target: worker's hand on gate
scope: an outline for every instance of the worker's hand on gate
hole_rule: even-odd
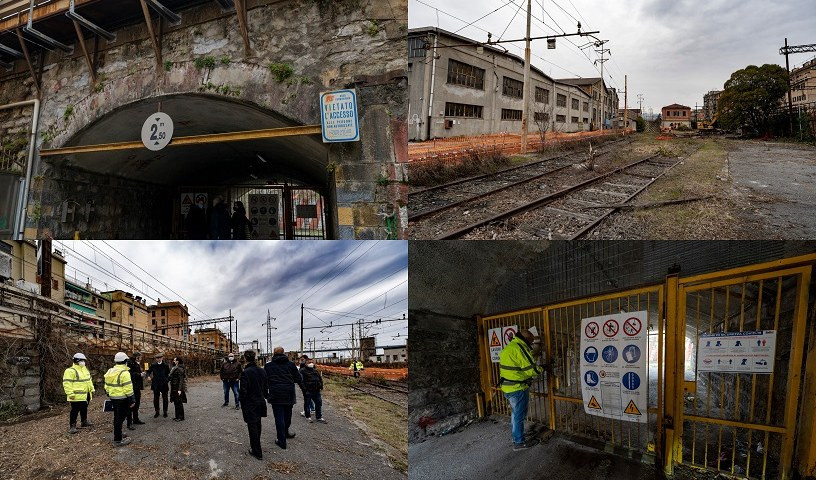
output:
[[[179,390],[178,393],[179,397],[180,396],[182,392]]]

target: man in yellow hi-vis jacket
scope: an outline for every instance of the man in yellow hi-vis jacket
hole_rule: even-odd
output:
[[[69,416],[69,433],[76,434],[78,431],[76,427],[77,416],[81,417],[81,427],[91,427],[92,425],[87,419],[87,407],[92,398],[95,389],[91,377],[90,373],[86,366],[86,357],[81,353],[76,353],[73,357],[73,364],[64,371],[63,378],[63,386],[67,399],[71,406],[71,410]]]
[[[118,352],[114,357],[115,365],[104,374],[105,385],[105,389],[113,404],[114,416],[114,440],[113,442],[115,446],[123,446],[130,443],[130,438],[123,436],[122,429],[123,424],[127,416],[128,409],[135,404],[134,391],[129,369],[127,365],[128,357],[126,353],[122,352]]]
[[[537,360],[538,355],[533,352],[535,337],[529,330],[522,329],[500,353],[500,386],[512,409],[511,422],[511,428],[514,450],[520,450],[528,448],[537,444],[539,440],[535,439],[524,441],[524,420],[527,415],[529,403],[529,387],[535,377],[541,374],[544,370]]]

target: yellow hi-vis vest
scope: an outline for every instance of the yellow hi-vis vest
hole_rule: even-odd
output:
[[[364,370],[364,366],[363,363],[358,361],[359,362],[352,362],[349,367],[349,370],[354,370],[356,365],[356,370],[360,371]]]
[[[106,372],[104,376],[105,382],[105,388],[108,395],[111,399],[124,399],[134,395],[134,392],[129,369],[126,364],[117,364]]]
[[[63,376],[63,388],[67,396],[67,402],[80,401],[88,401],[92,396],[95,389],[89,372],[86,366],[75,364],[65,370]]]
[[[531,379],[539,375],[543,372],[543,368],[535,363],[530,347],[519,337],[515,337],[500,353],[500,362],[501,390],[505,393],[510,393],[527,389]]]

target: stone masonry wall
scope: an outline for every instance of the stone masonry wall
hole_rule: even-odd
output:
[[[320,124],[318,98],[321,91],[353,87],[358,88],[361,142],[353,145],[331,145],[326,169],[336,179],[337,219],[341,238],[387,238],[386,217],[395,219],[397,235],[404,236],[407,225],[406,193],[404,165],[407,160],[407,132],[405,128],[407,97],[405,42],[407,27],[407,0],[339,0],[332,2],[317,0],[249,0],[248,20],[252,51],[245,55],[235,12],[222,12],[214,2],[181,11],[182,21],[178,26],[165,26],[162,41],[163,64],[159,68],[143,23],[120,29],[114,42],[100,41],[96,56],[98,81],[94,85],[78,47],[71,55],[58,51],[46,53],[41,83],[43,88],[39,147],[54,148],[65,145],[78,131],[117,108],[140,100],[170,94],[204,92],[249,102],[302,124]],[[0,100],[10,102],[33,98],[37,94],[23,62],[17,62],[14,72],[0,79]],[[52,217],[40,212],[39,222],[29,222],[27,234],[42,236],[41,225],[53,231],[59,230]],[[19,125],[21,116],[0,116],[0,132]],[[59,173],[42,162],[38,174]],[[28,214],[36,207],[33,193]],[[30,111],[20,111],[24,118]]]

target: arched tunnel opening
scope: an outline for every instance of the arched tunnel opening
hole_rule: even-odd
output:
[[[159,111],[169,115],[173,122],[173,138],[210,135],[242,132],[300,126],[297,122],[255,104],[205,94],[180,94],[146,99],[119,107],[80,129],[60,148],[99,145],[96,151],[50,155],[44,150],[42,160],[48,181],[55,181],[59,198],[50,195],[51,206],[61,214],[59,232],[53,232],[55,237],[70,236],[72,231],[79,237],[107,236],[111,238],[224,238],[217,225],[223,218],[223,206],[231,214],[238,201],[244,205],[251,228],[236,227],[230,235],[234,238],[272,239],[329,239],[337,237],[332,222],[335,207],[334,188],[328,168],[330,151],[317,135],[294,135],[168,146],[156,152],[144,147],[117,149],[111,144],[139,141],[143,123],[150,115]],[[204,203],[204,215],[195,210],[198,202]],[[222,206],[213,206],[219,196],[223,201]],[[121,188],[122,196],[117,197],[112,193]]]

